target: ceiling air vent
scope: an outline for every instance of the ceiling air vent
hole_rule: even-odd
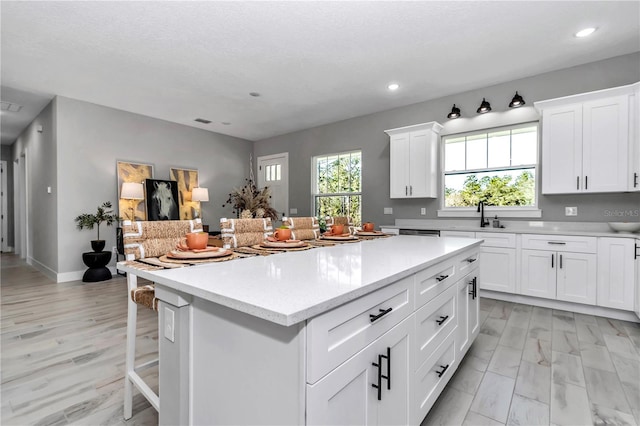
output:
[[[1,106],[0,110],[5,111],[18,112],[24,107],[22,106],[14,103],[3,101],[0,102]]]
[[[211,121],[206,119],[200,118],[196,118],[194,121],[205,124],[210,124],[211,122]]]

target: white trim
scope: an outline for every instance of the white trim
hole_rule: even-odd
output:
[[[533,209],[518,208],[498,207],[497,208],[485,207],[485,217],[490,218],[496,215],[500,218],[542,218],[542,210],[533,208]],[[475,218],[480,216],[480,215],[475,208],[464,209],[459,208],[455,210],[451,209],[441,209],[437,211],[437,217],[471,217]]]
[[[48,278],[54,281],[58,282],[57,277],[58,275],[56,271],[36,260],[31,257],[27,258],[27,264],[31,265],[43,274]]]
[[[592,315],[605,317],[639,323],[640,319],[635,315],[633,311],[627,311],[591,305],[568,302],[557,300],[540,298],[517,294],[498,292],[480,289],[480,296],[493,299],[517,303],[521,303],[553,309],[563,310],[588,315]]]
[[[4,252],[8,252],[8,218],[9,220],[8,211],[8,192],[7,187],[8,175],[7,162],[3,160],[4,161],[0,161],[0,167],[2,170],[0,180],[1,186],[0,190],[2,194],[0,204],[0,213],[2,217],[0,221],[2,228],[1,232],[2,240],[0,246],[0,251]]]

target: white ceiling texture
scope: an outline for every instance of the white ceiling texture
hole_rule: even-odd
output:
[[[251,140],[256,140],[423,101],[640,50],[640,1],[501,1],[251,2],[247,1],[173,2],[116,2],[81,1],[1,2],[1,67],[2,101],[24,103],[23,114],[2,111],[2,143],[12,143],[20,132],[55,94]],[[586,26],[599,27],[596,33],[585,39],[574,38],[573,33]],[[401,85],[394,93],[385,88],[392,81]],[[213,121],[209,125],[193,122],[198,117]],[[257,91],[259,98],[248,95]]]

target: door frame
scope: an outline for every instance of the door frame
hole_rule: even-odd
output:
[[[0,252],[9,252],[8,239],[8,204],[7,181],[8,180],[7,173],[7,162],[3,160],[0,163],[0,234],[1,232]]]
[[[257,162],[258,182],[256,183],[260,184],[263,179],[261,171],[262,163],[271,160],[278,158],[284,158],[284,161],[286,173],[282,173],[283,179],[286,175],[285,189],[286,188],[285,206],[284,213],[285,211],[285,216],[289,216],[290,213],[289,208],[289,155],[288,151],[283,153],[274,154],[263,156],[257,157]],[[282,220],[279,217],[278,220]],[[266,182],[262,182],[263,184]]]

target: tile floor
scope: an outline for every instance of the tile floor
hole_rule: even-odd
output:
[[[481,298],[481,326],[480,333],[446,388],[421,425],[588,425],[593,424],[640,425],[640,324],[575,313]]]

